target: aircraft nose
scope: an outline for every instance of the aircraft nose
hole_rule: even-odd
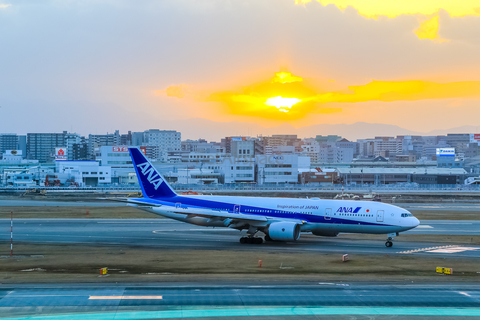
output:
[[[414,216],[412,223],[413,221],[412,225],[413,223],[413,227],[417,227],[420,223],[420,221],[415,217]]]

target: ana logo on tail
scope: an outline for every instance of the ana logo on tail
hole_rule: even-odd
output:
[[[161,177],[155,170],[148,162],[144,162],[146,163],[138,164],[137,166],[141,171],[142,173],[151,184],[153,184],[155,190],[157,190],[163,182],[163,180]]]

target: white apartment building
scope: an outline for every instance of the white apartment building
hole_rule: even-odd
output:
[[[89,134],[87,146],[87,152],[91,160],[95,158],[95,149],[104,146],[116,146],[121,145],[121,137],[119,133],[119,130],[116,130],[115,133],[111,134],[97,135]]]
[[[255,153],[255,140],[251,139],[246,140],[248,139],[237,138],[233,137],[231,141],[231,155],[235,157],[253,157]]]
[[[310,158],[311,163],[317,163],[319,162],[319,158],[320,146],[316,141],[313,141],[308,144],[306,144],[302,146],[304,154],[308,157]]]
[[[322,147],[319,149],[318,158],[319,161],[316,163],[350,163],[353,161],[354,149],[350,148],[344,148],[332,146],[330,147]]]
[[[377,157],[379,156],[388,157],[391,155],[403,154],[403,140],[390,137],[376,137],[374,141],[374,156]]]
[[[167,130],[151,129],[144,132],[144,146],[154,146],[158,148],[157,153],[154,157],[154,160],[163,161],[167,161],[169,151],[181,151],[181,133],[173,130]]]
[[[310,160],[308,157],[304,157],[294,154],[287,154],[283,155],[265,155],[256,157],[257,167],[257,184],[276,184],[297,183],[298,179],[299,167],[310,167]]]
[[[180,169],[177,173],[178,178],[177,183],[182,184],[218,184],[221,177],[221,173],[206,169]]]
[[[68,133],[66,134],[65,135],[65,146],[67,150],[67,160],[73,160],[74,158],[74,144],[78,144],[81,142],[81,138],[79,134],[73,133]]]
[[[182,157],[182,162],[197,163],[218,163],[223,162],[226,155],[222,153],[206,153],[190,152],[192,153],[183,154]]]
[[[256,167],[255,162],[255,158],[245,158],[243,159],[239,159],[234,163],[227,161],[223,162],[222,167],[222,171],[224,175],[224,183],[255,183],[255,169]]]

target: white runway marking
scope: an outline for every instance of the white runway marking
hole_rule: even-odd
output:
[[[167,221],[143,222],[134,221],[134,222],[128,221],[122,222],[124,221],[113,221],[111,222],[95,222],[98,224],[148,224],[165,223],[178,223],[174,221]]]
[[[471,295],[465,292],[458,292],[458,293],[468,297],[471,297]]]
[[[441,246],[435,247],[423,248],[410,250],[398,252],[396,253],[405,254],[414,253],[418,252],[422,252],[430,250],[440,249],[445,248],[456,247],[453,245],[449,245],[445,246]]]
[[[463,247],[456,245],[446,245],[448,246],[443,246],[424,248],[417,249],[399,252],[396,252],[402,254],[407,254],[420,252],[437,253],[457,253],[466,251],[479,250],[480,248],[480,247]]]
[[[241,231],[234,229],[223,229],[219,228],[213,229],[206,228],[204,229],[188,229],[170,230],[157,230],[151,231],[154,233],[159,234],[157,233],[172,232],[177,232],[194,231],[203,231],[207,232],[214,231],[228,231],[240,233]]]
[[[163,297],[161,296],[91,296],[90,295],[89,300],[132,300],[134,299],[143,300],[150,299],[148,300],[159,299],[163,299]]]
[[[476,250],[480,249],[480,247],[453,247],[449,248],[444,248],[426,251],[426,252],[433,253],[456,253],[466,251]]]
[[[434,228],[432,226],[428,225],[421,225],[417,226],[417,228]]]
[[[460,225],[471,225],[474,223],[464,222],[458,222],[452,221],[450,222],[435,222],[435,224],[440,224],[455,225],[455,224]]]

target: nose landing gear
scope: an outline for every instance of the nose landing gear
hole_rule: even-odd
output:
[[[392,247],[393,245],[393,237],[397,236],[399,234],[397,233],[391,233],[387,235],[388,237],[386,243],[385,241],[385,246],[388,247]]]
[[[393,242],[391,241],[392,239],[390,236],[385,243],[386,248],[387,247],[391,247],[393,246]]]

